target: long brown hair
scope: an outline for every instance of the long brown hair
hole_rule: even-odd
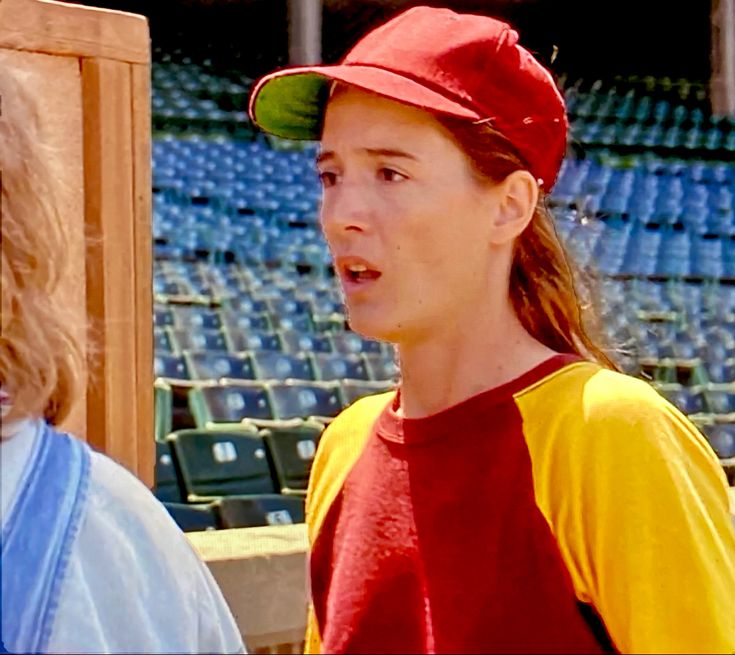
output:
[[[533,218],[516,241],[511,271],[509,292],[514,310],[525,329],[537,340],[557,352],[576,354],[589,358],[613,370],[619,369],[604,348],[598,308],[595,304],[599,296],[593,289],[594,282],[591,272],[583,273],[566,252],[555,230],[553,220],[547,207],[547,195],[541,190]],[[483,181],[500,182],[514,171],[529,168],[510,141],[486,123],[477,124],[445,116],[437,116],[438,120],[451,135],[469,159],[477,176]]]

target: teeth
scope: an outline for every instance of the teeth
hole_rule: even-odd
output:
[[[366,266],[361,264],[355,264],[348,266],[349,270],[356,273],[365,272],[368,270]]]

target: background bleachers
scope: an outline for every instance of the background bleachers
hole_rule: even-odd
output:
[[[157,51],[153,71],[153,168],[156,416],[158,446],[157,493],[186,529],[302,521],[303,491],[321,430],[341,409],[363,395],[392,388],[398,380],[393,348],[351,333],[318,220],[320,190],[314,166],[315,143],[298,144],[266,137],[251,129],[244,110],[250,79]],[[572,132],[571,145],[549,203],[560,236],[583,269],[596,275],[606,338],[622,370],[647,380],[699,425],[732,477],[735,458],[735,130],[733,120],[709,115],[705,86],[679,79],[628,76],[609,81],[559,78],[568,102]]]

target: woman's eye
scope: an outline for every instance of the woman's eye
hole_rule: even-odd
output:
[[[394,170],[385,167],[378,170],[378,175],[381,180],[387,182],[399,182],[406,179],[404,175]]]
[[[335,173],[327,171],[323,171],[319,173],[319,178],[323,187],[327,188],[333,186],[336,182],[337,177]]]

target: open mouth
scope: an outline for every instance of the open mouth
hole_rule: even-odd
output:
[[[347,287],[354,289],[359,286],[363,286],[380,278],[383,273],[368,261],[358,257],[343,257],[338,259],[337,266],[342,283]]]
[[[380,277],[382,275],[379,271],[369,268],[363,264],[353,264],[344,267],[345,274],[350,282],[357,283],[374,280]]]

